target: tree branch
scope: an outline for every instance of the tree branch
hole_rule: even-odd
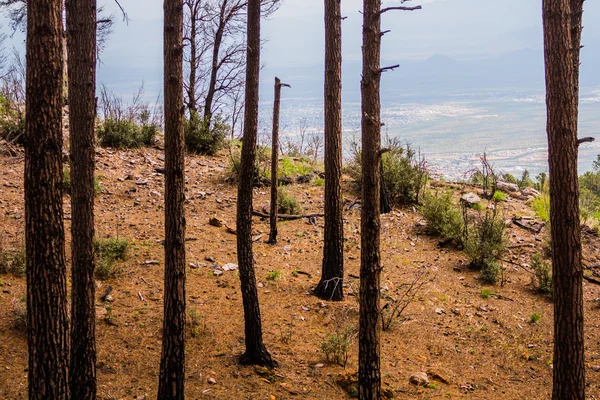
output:
[[[380,10],[380,14],[382,14],[386,12],[394,10],[407,11],[421,10],[422,8],[423,7],[419,5],[419,6],[410,7],[402,6],[388,7]]]
[[[380,68],[379,72],[382,73],[389,70],[394,70],[394,69],[399,67],[400,65],[398,64],[390,66],[386,67],[384,67]]]
[[[583,138],[578,139],[578,145],[582,144],[583,143],[587,143],[596,141],[594,137],[585,137]]]

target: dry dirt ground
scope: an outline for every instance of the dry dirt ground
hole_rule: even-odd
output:
[[[322,302],[310,293],[318,281],[321,265],[323,225],[322,217],[313,224],[305,219],[280,223],[279,245],[267,245],[268,222],[254,219],[256,270],[265,342],[280,367],[270,373],[237,364],[237,357],[244,351],[242,306],[237,271],[226,271],[216,277],[207,258],[213,258],[218,265],[236,262],[235,234],[207,222],[214,216],[235,227],[236,187],[222,182],[228,166],[228,157],[187,157],[187,262],[195,265],[188,269],[187,283],[188,305],[202,319],[196,335],[187,341],[187,398],[192,399],[341,399],[351,398],[337,383],[357,371],[357,340],[352,341],[346,368],[326,361],[321,345],[328,335],[358,325],[358,298],[349,294],[342,303]],[[533,292],[530,274],[520,267],[542,243],[543,234],[537,235],[511,224],[508,233],[510,251],[503,286],[485,287],[478,279],[478,273],[467,269],[465,254],[455,249],[438,247],[439,238],[424,235],[420,226],[421,216],[413,208],[399,209],[382,217],[382,303],[399,296],[416,274],[425,273],[427,283],[392,329],[381,334],[381,360],[383,383],[399,399],[471,398],[476,399],[547,399],[551,395],[553,310],[550,298]],[[156,396],[161,340],[163,285],[163,176],[154,169],[162,166],[162,153],[156,149],[125,151],[97,150],[97,168],[104,190],[96,199],[97,236],[126,238],[131,241],[130,254],[118,278],[97,282],[97,304],[98,390],[100,399],[150,399]],[[27,349],[25,333],[15,328],[14,304],[25,296],[25,278],[0,274],[0,399],[25,399],[27,391]],[[0,231],[3,248],[22,246],[24,229],[23,200],[23,159],[18,157],[0,156]],[[584,281],[588,398],[600,399],[600,337],[597,314],[600,286]],[[360,253],[359,209],[345,211],[346,294],[357,292]],[[323,212],[322,187],[307,184],[290,187],[307,212]],[[532,213],[522,202],[511,198],[504,205],[505,218]],[[410,385],[409,377],[418,372],[428,372],[433,383],[427,388]],[[586,241],[586,261],[598,265],[597,239],[589,237]],[[269,188],[259,188],[254,192],[255,209],[268,204]],[[66,232],[70,227],[70,200],[64,196]],[[113,302],[102,302],[99,297],[112,285]],[[274,270],[281,273],[274,281],[266,278]],[[534,312],[542,318],[536,323],[529,322]],[[352,201],[356,195],[347,190],[344,196]]]

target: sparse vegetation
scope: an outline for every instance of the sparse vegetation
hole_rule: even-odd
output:
[[[281,271],[276,269],[272,271],[267,274],[267,280],[269,280],[273,281],[280,277],[281,273]]]
[[[188,151],[196,154],[209,155],[214,155],[225,146],[225,139],[231,128],[218,115],[214,116],[210,124],[200,117],[198,113],[192,111],[190,117],[186,119],[184,126],[185,143]]]
[[[533,270],[535,275],[534,275],[533,279],[536,289],[542,293],[552,293],[552,265],[550,261],[545,261],[539,253],[535,253],[532,257],[531,263],[531,267]]]
[[[301,212],[302,208],[300,204],[297,199],[284,188],[279,186],[278,191],[278,212],[284,214],[297,214]]]
[[[498,214],[498,208],[494,208],[494,210],[486,211],[485,214],[476,216],[475,220],[466,224],[464,239],[464,249],[470,260],[470,267],[481,271],[480,277],[485,283],[496,284],[502,272],[503,268],[498,261],[505,251],[505,230],[506,226],[503,220]]]
[[[357,334],[355,326],[347,326],[339,332],[329,333],[321,345],[321,350],[325,355],[328,362],[335,363],[345,367],[348,359],[348,352],[353,341]]]
[[[428,221],[430,230],[435,233],[447,238],[456,240],[458,244],[462,244],[464,229],[464,220],[458,208],[454,205],[451,192],[443,193],[429,193],[425,194],[420,210],[424,218]]]
[[[541,317],[541,315],[535,312],[531,314],[530,319],[530,323],[535,324],[540,321]]]
[[[129,241],[121,238],[109,238],[107,239],[97,239],[94,241],[95,259],[96,266],[95,269],[95,274],[98,279],[103,280],[114,278],[121,274],[123,270],[118,261],[126,261],[129,245]]]
[[[26,332],[27,328],[27,306],[25,298],[17,299],[16,298],[11,300],[11,306],[13,317],[13,328],[19,331]]]
[[[26,254],[25,249],[23,246],[19,248],[12,249],[6,248],[2,245],[1,237],[0,240],[0,274],[5,274],[9,273],[13,274],[17,276],[21,276],[25,275],[26,269]]]
[[[22,106],[16,104],[7,96],[0,94],[0,139],[6,140],[8,142],[15,143],[23,146],[25,138],[25,114]]]
[[[207,330],[206,323],[204,317],[198,310],[196,307],[189,307],[187,314],[187,331],[189,335],[193,338],[197,338],[203,335]]]
[[[489,299],[492,295],[493,293],[492,291],[487,289],[482,289],[480,293],[481,297],[485,299]]]

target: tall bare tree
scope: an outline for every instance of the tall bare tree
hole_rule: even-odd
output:
[[[69,103],[73,105],[70,109],[69,117],[70,127],[70,146],[71,176],[73,181],[78,183],[71,188],[72,217],[71,236],[72,271],[71,280],[71,359],[69,380],[71,397],[82,399],[96,399],[95,299],[94,266],[94,208],[95,132],[94,128],[96,113],[95,103],[96,41],[96,0],[66,0],[67,42],[68,47]]]
[[[189,110],[196,112],[198,103],[203,102],[203,118],[210,124],[215,113],[225,109],[234,114],[237,110],[234,105],[237,94],[244,89],[243,77],[246,60],[246,44],[245,29],[248,0],[185,0],[185,31],[187,78],[185,83],[186,93],[186,105]],[[281,0],[261,0],[261,10],[264,17],[271,15],[279,6]]]
[[[254,261],[252,245],[252,201],[258,125],[259,78],[260,64],[260,25],[261,5],[260,0],[249,0],[247,18],[247,53],[245,99],[244,129],[241,159],[240,181],[238,187],[237,210],[237,252],[244,312],[245,328],[245,341],[246,349],[240,360],[242,364],[251,364],[262,365],[271,367],[275,364],[265,346],[263,342],[261,319],[254,268]]]
[[[272,129],[272,141],[271,145],[272,149],[271,174],[271,193],[270,216],[270,231],[268,243],[273,244],[277,244],[277,230],[278,208],[278,169],[279,147],[279,124],[280,110],[281,88],[284,87],[290,87],[289,85],[281,83],[280,79],[275,76],[274,93],[273,126]]]
[[[183,126],[184,113],[183,100],[183,43],[182,39],[183,25],[183,0],[164,0],[164,100],[165,132],[165,278],[163,334],[158,396],[159,400],[184,399],[185,364],[186,280],[185,233],[186,223],[184,209],[185,168]]]
[[[362,133],[362,183],[360,301],[359,334],[359,397],[364,400],[379,399],[381,395],[380,356],[379,351],[380,331],[378,325],[380,311],[379,300],[381,264],[380,253],[380,188],[381,178],[380,174],[381,156],[380,80],[382,72],[398,67],[397,65],[383,68],[380,65],[381,39],[384,33],[381,29],[381,14],[393,10],[402,10],[409,11],[421,9],[420,5],[413,7],[397,6],[380,9],[381,0],[363,0],[363,65],[361,85]]]
[[[315,292],[319,298],[338,301],[343,299],[343,277],[344,273],[343,250],[343,221],[341,195],[342,143],[341,79],[341,63],[342,59],[341,34],[341,0],[325,0],[325,83],[324,94],[325,112],[324,116],[325,126],[324,132],[325,140],[325,194],[324,198],[325,212],[324,245],[321,278]]]
[[[547,130],[549,153],[550,191],[550,212],[552,243],[554,320],[553,399],[585,399],[585,386],[583,293],[582,282],[583,276],[579,205],[579,189],[577,168],[578,154],[578,93],[579,59],[583,0],[543,0],[544,42],[546,73]]]
[[[29,360],[28,366],[29,399],[69,399],[68,376],[69,354],[67,304],[62,191],[62,88],[63,66],[61,0],[39,0],[27,3],[26,107],[25,188],[27,311]]]

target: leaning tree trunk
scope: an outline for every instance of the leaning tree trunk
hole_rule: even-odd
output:
[[[185,251],[185,233],[186,223],[184,209],[185,168],[184,155],[183,120],[184,116],[183,97],[183,60],[182,56],[183,0],[164,0],[164,72],[165,136],[165,277],[163,335],[158,396],[158,400],[177,399],[184,399],[186,298],[185,286],[186,276]]]
[[[547,128],[549,153],[551,229],[553,253],[554,337],[553,400],[585,399],[585,382],[582,271],[579,207],[579,190],[577,170],[578,151],[577,122],[578,97],[577,84],[578,55],[578,44],[574,43],[573,32],[579,41],[578,27],[572,31],[570,0],[544,0],[543,7],[546,71]]]
[[[70,145],[71,177],[74,184],[71,189],[72,216],[71,235],[72,272],[71,305],[71,358],[69,383],[71,399],[96,399],[95,297],[94,266],[94,207],[95,133],[94,128],[96,113],[95,93],[96,51],[96,0],[66,0],[66,13],[68,56],[68,92],[70,108],[69,118],[70,128]]]
[[[204,108],[204,120],[209,128],[211,123],[214,97],[217,90],[217,77],[219,70],[219,60],[220,48],[222,43],[225,23],[224,20],[225,8],[227,3],[225,0],[221,5],[219,26],[215,35],[213,46],[212,60],[210,77]]]
[[[343,300],[343,277],[344,273],[343,250],[343,220],[341,198],[342,140],[341,85],[341,63],[342,59],[341,44],[341,0],[325,0],[325,86],[324,90],[325,102],[325,129],[324,133],[325,141],[325,172],[324,205],[325,217],[323,257],[321,279],[315,291],[316,295],[323,299],[338,301]]]
[[[282,86],[290,87],[286,84],[282,84],[279,78],[275,77],[274,96],[273,122],[272,135],[272,151],[271,174],[271,193],[270,216],[270,232],[268,244],[277,244],[277,230],[278,208],[278,167],[279,145],[279,124],[280,108],[281,90]]]
[[[381,387],[379,346],[380,334],[378,325],[379,315],[379,294],[381,265],[380,258],[380,131],[380,45],[381,41],[380,28],[380,0],[363,0],[363,66],[361,86],[362,121],[362,183],[360,301],[359,336],[359,398],[364,400],[379,399]]]
[[[197,112],[196,97],[197,73],[198,64],[197,61],[197,33],[196,6],[191,4],[190,9],[190,21],[191,25],[190,36],[190,54],[189,69],[190,67],[189,76],[188,99],[188,108],[191,114]]]
[[[242,364],[253,364],[273,367],[274,363],[263,342],[260,311],[254,269],[254,262],[252,244],[252,201],[258,122],[259,79],[260,61],[260,0],[248,0],[247,43],[247,53],[244,128],[241,160],[240,181],[238,186],[237,215],[236,225],[237,229],[237,250],[245,323],[245,341],[246,349],[240,360]]]
[[[26,114],[25,175],[24,181],[25,195],[25,213],[28,349],[29,353],[28,370],[29,399],[69,399],[68,378],[69,352],[67,304],[62,191],[62,111],[63,101],[62,2],[58,0],[27,1],[26,78]]]

